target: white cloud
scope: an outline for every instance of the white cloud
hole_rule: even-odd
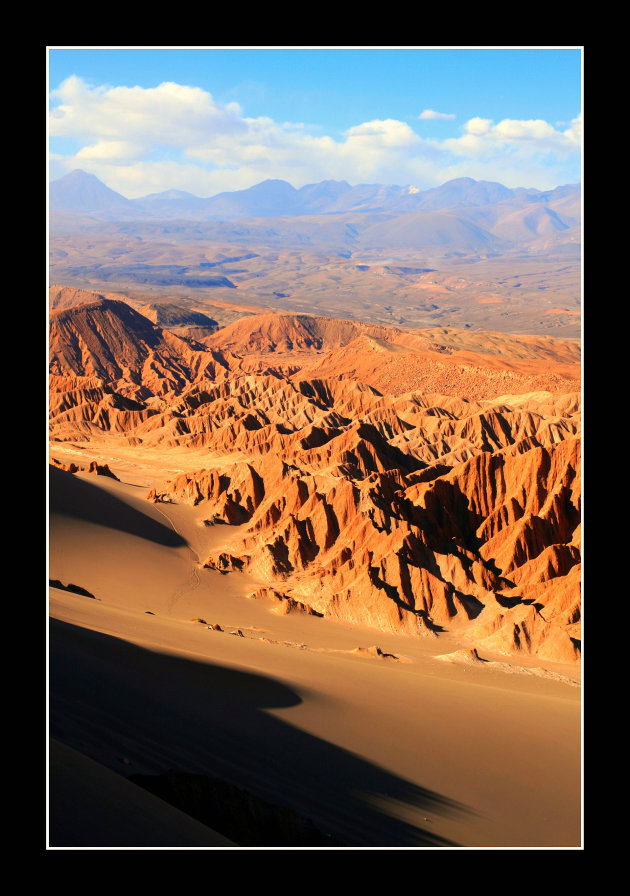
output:
[[[476,117],[469,120],[464,126],[467,134],[478,136],[486,134],[489,130],[492,123],[491,119],[487,119]]]
[[[420,119],[429,120],[453,120],[456,118],[455,114],[438,112],[431,109],[425,109],[419,116]]]
[[[421,140],[408,124],[394,119],[369,121],[353,127],[345,132],[348,142],[353,142],[357,145],[363,141],[376,145],[391,147],[398,147],[419,145]]]
[[[210,94],[200,88],[165,82],[154,88],[128,87],[89,87],[79,77],[71,76],[52,93],[52,97],[61,101],[51,112],[49,129],[51,136],[87,136],[104,140],[140,142],[149,149],[154,145],[177,146],[195,144],[214,133],[226,135],[245,131],[247,127],[237,103],[224,105],[216,103]]]
[[[526,120],[504,119],[495,125],[490,119],[472,118],[464,126],[464,133],[461,137],[446,139],[442,145],[456,155],[469,155],[475,158],[496,155],[507,151],[528,156],[536,154],[553,153],[560,159],[579,150],[581,146],[581,115],[572,121],[570,127],[563,131],[558,130],[549,123],[541,119]]]
[[[130,142],[117,140],[101,140],[94,144],[83,147],[76,153],[75,157],[77,161],[110,161],[118,162],[126,160],[140,158],[144,155],[145,151],[144,147],[140,144],[135,144]]]
[[[204,89],[166,81],[154,88],[93,86],[72,75],[51,94],[53,106],[50,113],[51,161],[56,176],[79,166],[95,174],[110,187],[131,198],[170,188],[187,190],[201,196],[248,187],[267,178],[283,178],[297,187],[327,179],[345,179],[351,183],[372,182],[433,186],[454,177],[467,176],[500,181],[510,186],[547,186],[578,179],[565,164],[576,159],[581,140],[581,116],[561,131],[544,121],[504,119],[495,125],[490,119],[472,118],[464,125],[461,136],[440,141],[424,139],[405,122],[394,119],[377,119],[356,124],[338,138],[311,132],[301,123],[278,123],[267,117],[246,117],[238,103],[219,103]],[[56,137],[71,138],[82,147],[73,155],[64,155],[54,141]],[[445,116],[425,109],[433,116]]]

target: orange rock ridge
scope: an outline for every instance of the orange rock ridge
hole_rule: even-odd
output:
[[[184,474],[148,494],[149,499],[203,505],[206,522],[241,526],[227,549],[205,559],[206,565],[231,575],[245,569],[262,583],[259,595],[275,601],[282,610],[321,614],[391,632],[434,636],[447,629],[468,645],[509,654],[529,654],[560,663],[580,657],[580,486],[581,480],[579,358],[574,341],[508,336],[500,346],[488,335],[485,356],[481,335],[453,331],[413,333],[296,315],[250,317],[195,344],[160,329],[122,303],[104,300],[51,315],[51,437],[60,441],[117,437],[127,444],[202,449],[213,459],[206,469]],[[378,389],[373,383],[395,372],[401,358],[426,371],[427,389],[403,391]],[[462,375],[453,378],[450,395],[444,370],[459,371],[464,360],[477,386],[461,392]],[[277,364],[262,365],[261,358],[281,355]],[[353,374],[365,370],[368,382]]]

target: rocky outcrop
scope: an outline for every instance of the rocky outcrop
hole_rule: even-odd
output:
[[[84,596],[95,600],[95,595],[90,592],[81,586],[71,583],[65,585],[59,580],[49,579],[49,587],[53,587],[62,590],[81,596]]]
[[[417,472],[398,469],[381,470],[354,478],[342,464],[335,464],[320,473],[294,467],[274,457],[192,476],[188,474],[170,485],[174,499],[202,502],[225,522],[246,523],[230,554],[208,558],[206,565],[225,571],[240,567],[272,585],[272,589],[322,614],[392,632],[429,635],[449,629],[501,653],[527,653],[562,662],[579,657],[579,549],[575,539],[580,520],[580,440],[573,437],[548,448],[532,447],[520,453],[507,450],[482,453],[427,481]],[[234,495],[240,495],[242,514],[236,517]]]
[[[273,604],[272,611],[279,615],[288,615],[292,613],[301,613],[313,616],[321,616],[324,614],[318,612],[311,607],[294,599],[294,598],[287,594],[279,592],[274,589],[262,587],[258,589],[248,596],[252,599],[269,601]]]
[[[83,472],[92,473],[96,475],[105,476],[113,479],[119,481],[118,477],[112,472],[107,464],[101,465],[94,460],[87,465],[78,465],[72,462],[66,464],[56,459],[51,457],[49,461],[51,465],[71,473]]]
[[[97,377],[121,394],[140,401],[151,396],[176,396],[193,382],[205,376],[215,377],[220,369],[225,370],[228,366],[219,352],[193,349],[189,342],[154,324],[124,302],[107,299],[101,299],[95,302],[54,312],[50,314],[49,335],[49,372],[58,376]]]

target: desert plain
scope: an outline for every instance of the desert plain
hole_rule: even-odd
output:
[[[97,266],[49,289],[49,844],[57,848],[567,848],[581,845],[581,356],[575,258],[556,242],[551,258],[523,255],[521,271],[535,274],[531,294],[523,300],[521,281],[489,280],[507,258],[431,257],[431,265],[355,264],[343,258],[329,265],[291,253],[293,289],[283,289],[255,265],[274,261],[268,249],[243,253],[247,269],[235,287],[145,284],[98,274]],[[84,258],[89,227],[69,238],[58,224],[55,239]],[[93,252],[110,253],[113,227],[99,222]],[[359,295],[366,276],[375,282],[364,306],[339,294]],[[425,317],[412,317],[411,294],[421,296]],[[275,260],[283,278],[289,256]]]

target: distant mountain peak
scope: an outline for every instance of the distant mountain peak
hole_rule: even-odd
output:
[[[96,176],[81,169],[73,169],[72,171],[58,179],[56,182],[66,181],[64,182],[77,181],[83,179],[101,182]]]
[[[455,178],[445,182],[440,186],[448,186],[458,184],[458,185],[471,184],[475,184],[479,182],[472,178],[468,176],[462,176],[464,177]]]
[[[130,206],[130,200],[108,187],[94,175],[80,169],[76,169],[61,178],[50,183],[49,188],[50,208],[54,211],[68,211],[78,213],[101,212]]]

